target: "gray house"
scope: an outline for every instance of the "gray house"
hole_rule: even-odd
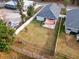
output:
[[[38,21],[43,21],[44,23],[44,25],[42,26],[53,29],[55,28],[56,21],[58,20],[60,13],[61,9],[60,5],[58,5],[55,3],[51,4],[46,5],[37,15],[36,18]]]
[[[65,23],[65,32],[69,34],[73,34],[77,35],[77,40],[79,37],[79,8],[77,8],[72,10],[71,10],[67,12]]]

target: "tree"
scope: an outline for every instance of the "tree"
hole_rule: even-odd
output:
[[[4,22],[0,20],[0,49],[1,51],[5,51],[10,49],[10,45],[13,41],[14,37],[14,31],[16,31],[7,26],[5,25],[7,24],[3,23]]]
[[[26,17],[26,15],[22,12],[24,11],[23,8],[24,4],[23,0],[17,0],[17,6],[16,7],[19,11],[20,16],[21,14],[21,20],[22,18],[21,23],[23,23],[25,21]]]
[[[79,0],[76,0],[77,4],[78,6],[79,4]]]
[[[31,6],[29,7],[28,8],[27,15],[31,17],[32,15],[33,17],[34,12],[34,8],[35,7]]]
[[[70,2],[70,0],[64,0],[64,6],[67,7],[67,6]]]

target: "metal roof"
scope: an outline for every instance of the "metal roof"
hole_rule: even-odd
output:
[[[52,19],[58,19],[61,9],[57,4],[53,3],[54,4],[49,4],[44,7],[42,11],[41,9],[41,12],[36,15],[39,16]]]
[[[76,9],[75,9],[68,11],[66,17],[65,26],[68,27],[76,29],[79,29],[79,8],[78,8]]]

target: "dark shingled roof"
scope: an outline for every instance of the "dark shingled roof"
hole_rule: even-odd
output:
[[[41,9],[41,12],[36,15],[39,16],[52,19],[58,19],[61,9],[57,4],[53,3],[54,4],[49,4],[44,7],[42,11]]]
[[[74,9],[67,12],[65,25],[67,27],[78,29],[79,29],[79,8],[75,9]]]

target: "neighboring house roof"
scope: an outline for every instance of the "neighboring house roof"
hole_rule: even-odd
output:
[[[58,19],[61,9],[61,7],[58,7],[60,6],[55,3],[51,4],[49,4],[44,7],[42,11],[41,9],[41,12],[36,15],[39,16],[52,19]]]
[[[68,27],[76,29],[79,29],[79,8],[78,8],[76,9],[75,9],[68,11],[66,17],[65,26]]]

